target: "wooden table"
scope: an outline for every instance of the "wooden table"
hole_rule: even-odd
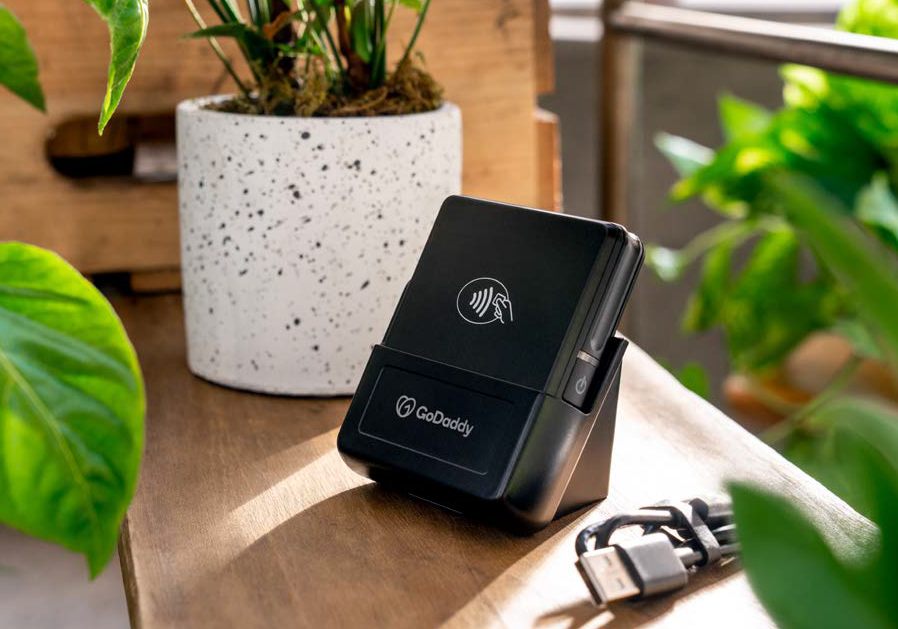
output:
[[[784,492],[813,512],[833,539],[870,525],[825,489],[707,403],[687,391],[638,347],[630,347],[625,361],[609,498],[597,507],[573,514],[531,538],[513,536],[383,489],[350,472],[335,450],[335,439],[348,402],[344,399],[295,399],[248,394],[216,386],[192,376],[186,368],[180,297],[120,298],[115,303],[137,347],[145,375],[149,402],[146,450],[138,488],[123,529],[120,552],[132,625],[136,627],[501,627],[719,627],[771,627],[736,563],[699,572],[677,595],[600,611],[592,606],[574,564],[574,536],[583,525],[623,509],[714,490],[727,478],[749,479]]]

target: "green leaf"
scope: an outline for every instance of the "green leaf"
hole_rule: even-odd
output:
[[[813,109],[819,107],[821,103],[827,99],[830,90],[827,73],[819,69],[795,64],[786,64],[780,67],[780,74],[784,82],[783,98],[786,105],[797,108]]]
[[[729,140],[748,135],[761,133],[769,126],[772,116],[769,111],[758,105],[729,94],[724,94],[719,97],[718,104],[719,113],[724,134]]]
[[[250,60],[264,67],[276,60],[278,48],[275,43],[262,35],[253,28],[243,23],[224,23],[205,28],[191,33],[185,36],[189,38],[227,37],[235,39],[243,45]]]
[[[710,149],[685,138],[666,133],[660,133],[655,136],[655,145],[658,149],[671,163],[681,177],[689,176],[710,163],[715,153]]]
[[[410,8],[418,12],[422,10],[423,6],[421,0],[399,0],[399,3],[405,7]]]
[[[855,208],[855,214],[860,221],[872,229],[883,241],[894,249],[898,250],[898,203],[889,186],[888,179],[883,173],[877,173],[870,185],[859,194]]]
[[[837,19],[837,28],[851,32],[861,34],[892,38],[898,38],[898,4],[893,0],[855,0],[846,4],[841,10]]]
[[[733,239],[722,241],[716,245],[706,254],[702,264],[702,272],[698,287],[688,302],[683,318],[682,326],[686,331],[695,332],[705,330],[718,322],[729,288],[732,256],[736,243]]]
[[[844,564],[832,551],[815,527],[786,499],[743,484],[732,484],[730,488],[745,570],[756,595],[781,629],[843,629],[847,627],[863,627],[867,629],[885,629],[893,626],[876,593],[870,591],[868,580],[853,566]]]
[[[851,297],[860,316],[873,330],[887,358],[894,367],[898,367],[898,265],[898,259],[862,230],[859,225],[848,216],[847,210],[808,179],[789,174],[782,173],[770,177],[771,186],[783,201],[784,212],[818,254],[819,258],[839,280]]]
[[[0,520],[24,532],[54,542],[86,556],[92,577],[100,572],[114,552],[120,524],[134,491],[143,444],[144,390],[136,356],[116,315],[102,295],[74,269],[51,252],[19,243],[0,244],[0,453]]]
[[[110,36],[111,58],[109,66],[107,90],[98,125],[98,130],[101,135],[120,102],[124,91],[133,73],[137,58],[146,36],[149,15],[147,0],[83,0],[93,8],[108,25]]]
[[[38,77],[38,62],[24,29],[13,13],[0,3],[0,83],[40,111],[45,111],[45,98]]]
[[[756,372],[777,364],[811,332],[829,327],[833,321],[834,303],[838,298],[829,279],[823,276],[805,282],[799,275],[801,246],[794,232],[784,226],[769,231],[760,239],[747,262],[727,293],[719,318],[725,330],[734,366],[737,370]]]
[[[351,11],[350,34],[352,41],[352,47],[359,56],[365,63],[370,63],[372,56],[372,31],[373,25],[368,2],[358,2]]]
[[[706,369],[698,363],[694,362],[689,362],[680,367],[674,374],[678,381],[689,390],[706,399],[710,398],[710,380]]]

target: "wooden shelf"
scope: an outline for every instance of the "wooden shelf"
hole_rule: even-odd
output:
[[[137,347],[147,384],[148,404],[146,452],[136,495],[125,522],[120,551],[132,625],[146,629],[161,627],[528,627],[699,627],[716,625],[723,613],[751,627],[772,627],[735,562],[701,572],[677,595],[600,612],[592,606],[574,564],[574,536],[583,525],[620,510],[716,490],[728,478],[748,479],[789,494],[795,504],[811,510],[834,539],[871,526],[833,495],[707,403],[687,391],[640,349],[632,345],[625,358],[610,495],[601,505],[571,515],[531,538],[512,536],[375,485],[349,471],[334,448],[337,431],[349,402],[345,399],[296,399],[237,392],[198,379],[187,372],[180,296],[121,298],[114,303]]]

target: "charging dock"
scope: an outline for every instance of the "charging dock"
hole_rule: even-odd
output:
[[[381,344],[374,347],[338,437],[338,450],[356,472],[439,505],[523,531],[535,531],[563,515],[607,496],[621,363],[628,341],[614,334],[644,258],[641,242],[620,225],[463,197],[445,199],[414,273],[407,284]]]
[[[356,472],[452,510],[496,521],[523,532],[539,530],[555,519],[607,496],[622,358],[629,342],[617,336],[607,342],[588,392],[586,411],[545,393],[379,345],[375,347],[338,438],[338,448],[344,459]]]

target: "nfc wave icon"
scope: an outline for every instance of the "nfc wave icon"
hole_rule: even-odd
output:
[[[504,284],[496,279],[488,277],[481,277],[470,281],[462,287],[457,296],[456,304],[459,315],[467,322],[477,325],[483,325],[493,323],[497,321],[502,324],[513,322],[512,306],[508,291]]]

